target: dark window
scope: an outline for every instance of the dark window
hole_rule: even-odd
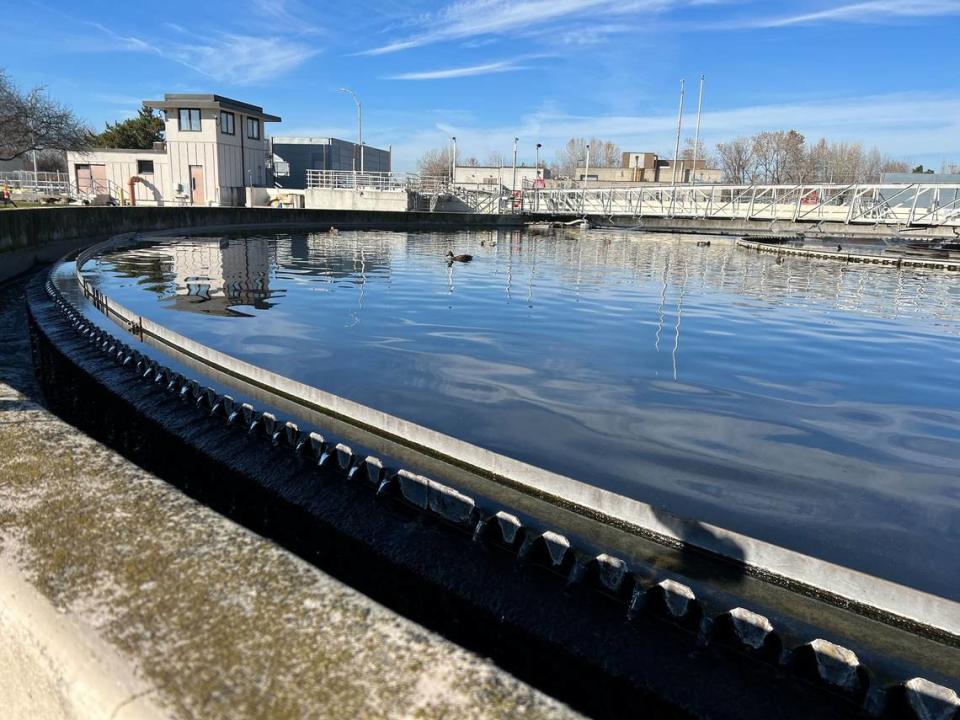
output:
[[[150,174],[154,173],[154,161],[150,160],[137,160],[137,175]]]
[[[184,131],[199,132],[201,128],[200,109],[195,109],[181,108],[179,111],[179,130]]]
[[[235,133],[235,116],[233,112],[221,111],[220,116],[220,122],[221,132],[225,134],[234,135]]]
[[[256,118],[247,118],[247,137],[251,139],[260,139],[260,121]]]

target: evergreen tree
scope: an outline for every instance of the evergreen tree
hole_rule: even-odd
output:
[[[107,123],[105,130],[92,138],[94,147],[136,149],[151,149],[154,142],[163,141],[164,120],[149,108],[141,108],[137,116],[117,123]]]

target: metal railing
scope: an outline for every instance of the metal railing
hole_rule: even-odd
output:
[[[545,189],[524,192],[523,209],[528,212],[530,200],[535,195],[540,212],[551,214],[712,219],[773,220],[794,222],[908,226],[960,226],[960,184],[912,184],[784,185],[664,185],[624,188]]]
[[[317,188],[351,190],[408,191],[413,191],[429,194],[437,194],[446,191],[449,184],[447,178],[442,176],[428,176],[409,173],[338,171],[309,169],[306,172],[306,188],[311,189]]]
[[[6,186],[13,190],[34,193],[40,195],[74,195],[74,189],[70,181],[68,173],[62,172],[36,172],[24,170],[0,172],[0,186]]]

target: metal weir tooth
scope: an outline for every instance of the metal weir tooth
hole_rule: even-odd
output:
[[[366,467],[368,480],[373,484],[379,484],[380,480],[383,475],[383,463],[379,458],[372,456],[368,456],[363,463]]]
[[[353,461],[353,452],[350,447],[342,443],[338,443],[335,448],[337,457],[338,464],[341,470],[347,471],[350,467]]]
[[[320,434],[316,432],[310,432],[307,439],[309,443],[311,455],[318,459],[318,465],[322,464],[321,457],[324,453],[326,446],[325,438]]]
[[[284,424],[283,433],[286,444],[290,447],[296,449],[300,443],[300,432],[298,427],[295,423],[288,421]]]

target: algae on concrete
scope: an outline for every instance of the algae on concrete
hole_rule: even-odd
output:
[[[36,402],[19,285],[0,290],[0,541],[3,553],[50,604],[121,654],[164,712],[178,718],[567,718],[575,714],[487,661],[401,617],[266,540],[225,519],[48,413]]]

